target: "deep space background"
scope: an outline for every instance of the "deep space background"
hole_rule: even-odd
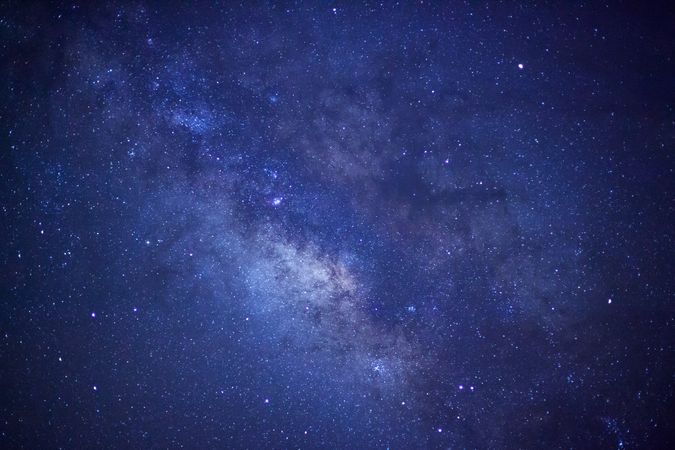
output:
[[[608,2],[100,2],[13,2],[0,4],[0,172],[0,448],[673,448],[674,299],[673,264],[675,92],[673,12],[668,3]]]

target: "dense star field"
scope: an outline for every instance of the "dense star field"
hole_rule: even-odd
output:
[[[472,448],[672,448],[674,348],[674,200],[675,88],[673,15],[666,4],[575,2],[540,3],[504,2],[335,3],[126,2],[13,2],[1,4],[0,207],[0,448],[342,448],[359,449]]]

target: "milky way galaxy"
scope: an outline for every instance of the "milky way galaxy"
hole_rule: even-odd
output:
[[[2,95],[0,118],[1,275],[0,280],[0,448],[326,448],[373,449],[460,448],[671,448],[674,358],[673,257],[674,44],[672,7],[599,3],[445,2],[49,2],[9,1],[0,8]]]

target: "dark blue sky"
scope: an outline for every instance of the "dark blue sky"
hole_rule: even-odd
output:
[[[0,24],[2,82],[0,112],[0,262],[0,446],[6,448],[664,448],[672,446],[673,354],[673,155],[675,136],[672,11],[660,4],[580,2],[490,2],[356,3],[110,2],[106,4],[2,1]]]

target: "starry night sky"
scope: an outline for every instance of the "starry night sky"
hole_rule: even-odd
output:
[[[675,16],[665,5],[630,2],[472,2],[376,3],[80,2],[14,2],[1,5],[0,200],[0,446],[4,448],[664,448],[673,443],[674,277]]]

